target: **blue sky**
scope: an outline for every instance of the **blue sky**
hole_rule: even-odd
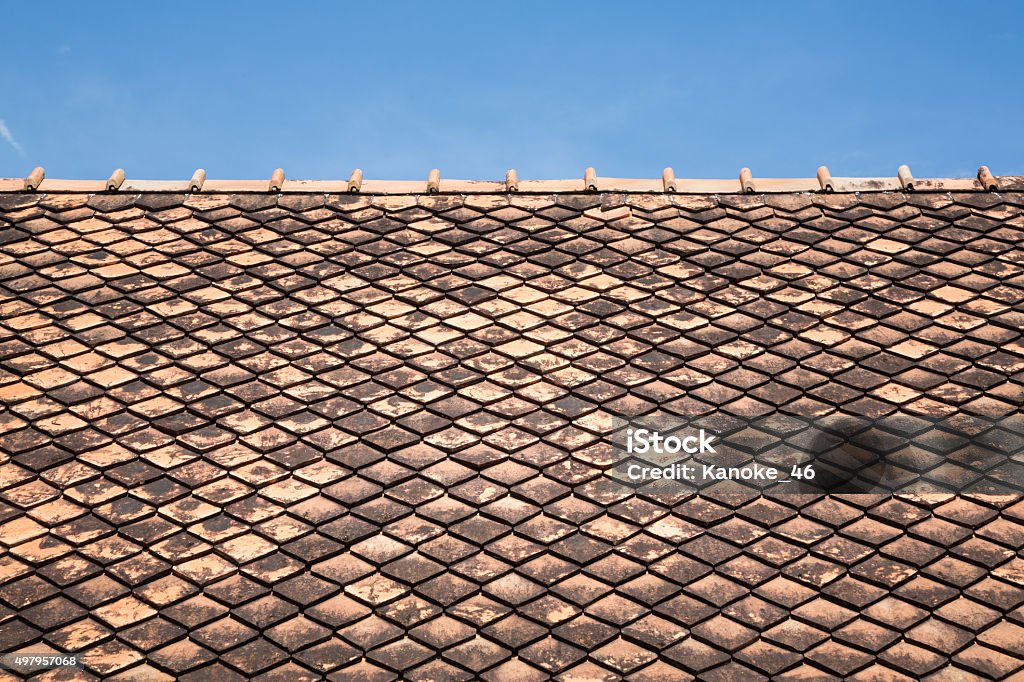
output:
[[[1024,71],[1020,67],[1024,4],[1006,2],[802,3],[420,2],[403,3],[122,3],[108,10],[92,3],[12,3],[4,8],[4,74],[0,92],[0,176],[22,176],[38,164],[52,177],[99,179],[121,165],[133,178],[187,178],[199,166],[212,178],[265,178],[279,165],[293,178],[344,178],[357,166],[370,178],[419,179],[435,166],[448,178],[497,179],[514,166],[522,179],[578,177],[588,164],[607,177],[656,177],[671,164],[679,177],[736,177],[740,166],[750,166],[755,176],[808,177],[824,162],[834,175],[894,175],[898,164],[909,163],[916,177],[970,175],[984,162],[997,174],[1024,174],[1024,137],[1018,129],[1024,104]]]

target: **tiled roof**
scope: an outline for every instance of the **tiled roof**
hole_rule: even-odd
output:
[[[720,420],[839,414],[1009,418],[1020,414],[1024,363],[1024,189],[1001,177],[997,192],[952,184],[905,191],[766,192],[705,194],[606,191],[518,192],[447,193],[362,194],[301,191],[226,193],[203,183],[201,193],[141,192],[122,177],[117,191],[81,195],[52,186],[0,196],[0,651],[83,651],[87,668],[76,679],[151,680],[259,679],[560,680],[954,680],[1003,679],[1024,666],[1024,504],[1016,493],[780,495],[743,493],[723,484],[696,495],[630,494],[607,484],[614,461],[603,419],[661,409]],[[956,455],[960,467],[982,477],[992,464],[974,450]]]

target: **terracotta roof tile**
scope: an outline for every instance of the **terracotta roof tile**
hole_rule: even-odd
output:
[[[281,193],[201,178],[198,187],[154,187],[128,177],[113,191],[40,177],[0,194],[0,438],[0,644],[86,651],[86,675],[112,679],[558,679],[998,679],[1019,673],[1024,533],[1020,497],[997,486],[1016,475],[1003,461],[1024,447],[1008,430],[959,441],[930,428],[936,416],[978,425],[1021,409],[1021,180],[980,174],[978,181],[827,178],[835,191],[751,176],[714,185],[670,175],[647,184],[589,174],[564,186],[513,177],[517,190],[440,178],[399,186],[362,178],[327,185],[276,177]],[[890,415],[919,435],[918,449],[900,451],[891,461],[933,485],[980,485],[964,495],[775,495],[723,484],[690,495],[661,486],[639,494],[610,481],[612,420],[661,409],[733,430],[745,456],[773,457],[807,441],[801,417],[858,418]]]

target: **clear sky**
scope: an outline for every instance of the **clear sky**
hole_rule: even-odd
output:
[[[0,176],[22,176],[39,164],[54,178],[104,178],[121,165],[134,178],[187,178],[199,166],[212,178],[263,178],[282,165],[290,178],[345,179],[355,166],[369,178],[418,179],[437,166],[447,178],[497,179],[514,166],[522,179],[579,177],[590,164],[603,176],[656,178],[667,164],[681,177],[735,177],[745,164],[759,177],[811,177],[822,162],[836,175],[894,175],[898,164],[908,163],[916,177],[972,176],[981,163],[997,174],[1024,174],[1024,60],[1024,2],[905,2],[514,2],[296,3],[123,2],[114,4],[13,2],[5,5],[0,110]]]

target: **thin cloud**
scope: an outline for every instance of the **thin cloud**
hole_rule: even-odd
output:
[[[25,158],[25,153],[23,148],[20,144],[14,137],[3,119],[0,119],[0,136],[17,152],[20,157]]]

